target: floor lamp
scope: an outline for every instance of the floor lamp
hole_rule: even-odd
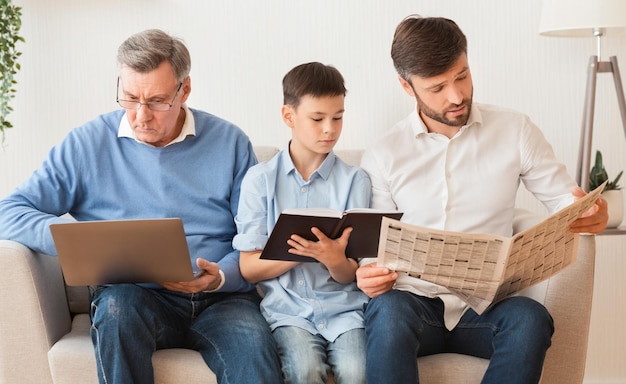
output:
[[[609,73],[613,75],[624,132],[626,138],[626,103],[616,56],[611,56],[609,61],[601,61],[601,38],[609,34],[626,32],[626,0],[544,0],[539,34],[546,36],[565,37],[595,37],[597,46],[597,54],[590,57],[587,75],[587,82],[580,141],[579,146],[576,181],[586,192],[589,187],[589,176],[595,103],[596,79],[598,73]]]

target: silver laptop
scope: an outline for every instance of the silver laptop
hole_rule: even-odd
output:
[[[189,281],[194,277],[182,221],[178,218],[91,221],[51,224],[50,229],[54,240],[63,274],[67,285],[96,285],[112,283],[148,283]]]

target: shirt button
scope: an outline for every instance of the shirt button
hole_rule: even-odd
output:
[[[298,280],[298,285],[303,286],[304,284],[304,280]]]
[[[303,193],[307,191],[307,188],[306,187],[302,187],[301,189],[301,193],[302,191]]]
[[[322,329],[324,329],[324,324],[318,324],[317,328],[321,330]]]

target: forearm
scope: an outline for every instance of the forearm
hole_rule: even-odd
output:
[[[244,279],[240,271],[239,264],[239,251],[233,251],[217,262],[220,269],[224,273],[225,281],[223,286],[217,291],[222,292],[245,292],[253,289],[255,287]]]
[[[242,276],[250,283],[254,283],[280,276],[291,269],[299,263],[288,261],[272,260],[260,259],[261,251],[257,250],[258,251],[242,251],[240,254],[240,268]]]
[[[13,240],[21,243],[36,251],[48,254],[56,255],[56,249],[49,228],[50,224],[71,221],[60,217],[69,212],[77,189],[76,181],[80,177],[75,177],[73,170],[67,164],[74,165],[77,161],[71,161],[68,155],[66,159],[62,154],[71,152],[57,148],[52,150],[49,157],[40,168],[36,170],[28,180],[15,189],[13,193],[0,201],[0,238]]]
[[[356,277],[356,271],[358,267],[357,263],[354,259],[345,257],[334,265],[326,265],[332,278],[336,281],[341,284],[348,284],[354,281]]]
[[[54,255],[56,255],[56,249],[48,226],[53,223],[66,222],[70,220],[60,218],[54,215],[42,212],[26,204],[11,197],[0,201],[0,239],[7,239],[17,241],[38,252]]]

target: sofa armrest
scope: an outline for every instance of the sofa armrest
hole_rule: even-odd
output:
[[[522,294],[532,297],[544,304],[554,319],[555,327],[555,332],[552,338],[552,345],[547,352],[542,377],[542,383],[582,383],[584,378],[594,283],[595,251],[595,235],[580,235],[577,258],[573,264],[568,266],[556,275],[534,287],[525,290]],[[528,211],[516,209],[514,227],[514,234],[524,230],[540,222],[542,217]]]
[[[579,248],[576,261],[548,281],[546,296],[544,304],[554,318],[555,326],[555,332],[552,339],[552,347],[548,350],[544,366],[542,383],[582,383],[584,378],[592,304],[594,282],[595,254],[595,235],[580,235],[579,240]]]
[[[0,290],[2,294],[0,304],[0,382],[5,383],[19,382],[24,383],[52,383],[47,354],[51,346],[66,333],[70,331],[71,321],[65,294],[63,278],[57,258],[35,253],[23,245],[13,241],[0,240],[0,270],[4,274],[0,280]]]

